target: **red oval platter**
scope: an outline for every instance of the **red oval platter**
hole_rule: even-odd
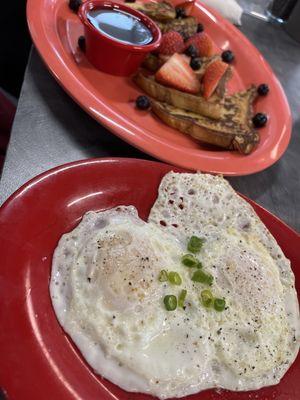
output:
[[[1,323],[0,340],[0,384],[8,399],[15,400],[49,399],[80,400],[152,400],[152,396],[126,392],[104,379],[94,374],[82,358],[69,338],[64,333],[57,321],[52,307],[48,289],[52,255],[59,239],[62,234],[74,228],[87,210],[103,210],[122,204],[136,206],[142,219],[146,219],[152,205],[156,199],[158,186],[163,176],[171,170],[180,171],[183,170],[161,163],[131,159],[96,159],[63,165],[38,176],[19,189],[0,209],[0,246],[1,260],[0,279]],[[252,392],[235,392],[210,390],[189,397],[189,399],[214,400],[298,400],[300,396],[300,355],[284,377],[279,385]],[[250,203],[277,240],[287,257],[291,260],[296,279],[298,293],[300,293],[300,242],[299,235],[274,216],[251,200],[245,199]]]
[[[269,117],[268,125],[261,130],[261,141],[252,154],[245,156],[230,151],[209,149],[201,145],[190,137],[167,126],[147,112],[138,111],[133,102],[141,92],[133,83],[131,78],[117,77],[100,72],[87,62],[86,58],[77,46],[78,37],[83,34],[83,27],[77,15],[70,10],[66,0],[27,0],[27,16],[30,32],[35,45],[52,74],[73,99],[93,117],[112,132],[131,144],[155,157],[175,165],[190,169],[233,175],[245,175],[260,171],[270,166],[280,158],[288,146],[291,133],[291,114],[287,100],[280,84],[269,65],[258,51],[240,31],[214,11],[196,1],[192,14],[204,24],[205,28],[220,49],[232,49],[236,56],[234,76],[229,85],[229,92],[241,90],[253,84],[267,83],[271,89],[268,97],[257,100],[254,111],[266,112]]]

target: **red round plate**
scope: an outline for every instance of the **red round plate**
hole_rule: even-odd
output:
[[[60,236],[76,226],[85,212],[89,210],[104,210],[121,204],[136,206],[142,219],[146,219],[152,205],[156,199],[158,186],[163,176],[171,170],[182,171],[169,165],[154,162],[131,159],[97,159],[77,162],[58,167],[35,178],[17,191],[0,209],[0,252],[1,256],[0,289],[1,312],[0,317],[0,384],[10,400],[59,400],[109,400],[151,400],[152,396],[127,393],[111,383],[94,374],[82,358],[71,341],[64,333],[57,321],[52,307],[48,289],[52,255]],[[271,400],[298,400],[300,396],[300,356],[296,360],[279,385],[252,392],[238,393],[210,390],[190,397],[190,399],[213,400]],[[300,272],[299,235],[274,216],[252,201],[246,198],[273,234],[286,255],[291,261],[296,278],[298,293],[300,293]]]
[[[246,156],[223,150],[213,150],[201,145],[190,137],[167,126],[147,112],[138,111],[135,107],[134,100],[141,92],[133,83],[131,79],[112,76],[101,72],[88,63],[84,55],[77,47],[78,37],[83,34],[83,28],[76,14],[69,9],[67,0],[27,0],[27,16],[30,32],[36,47],[53,75],[75,101],[79,103],[89,114],[114,133],[131,144],[157,158],[185,168],[232,175],[245,175],[260,171],[270,166],[280,158],[286,149],[290,139],[291,129],[291,113],[283,89],[269,66],[262,56],[240,31],[218,14],[197,2],[192,13],[204,24],[206,29],[220,49],[232,49],[236,56],[234,76],[229,86],[231,92],[246,88],[252,84],[268,83],[270,87],[270,94],[265,98],[258,99],[254,110],[265,112],[269,115],[269,121],[266,127],[261,130],[261,142],[251,155]]]

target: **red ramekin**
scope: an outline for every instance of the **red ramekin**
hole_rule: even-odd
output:
[[[136,71],[148,53],[155,50],[159,47],[161,40],[161,32],[159,28],[150,18],[138,11],[132,9],[124,4],[111,1],[95,0],[90,0],[83,3],[80,8],[78,14],[84,26],[84,30],[86,50],[86,57],[96,68],[102,71],[113,75],[128,76]],[[134,45],[120,42],[103,34],[90,23],[87,17],[87,13],[95,9],[114,9],[124,11],[137,17],[141,22],[145,24],[152,33],[153,39],[148,45]]]

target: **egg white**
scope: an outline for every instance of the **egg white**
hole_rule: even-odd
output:
[[[192,284],[187,270],[182,268],[180,261],[183,250],[179,242],[153,225],[148,224],[139,219],[134,207],[119,207],[103,213],[88,212],[75,229],[61,238],[54,254],[50,290],[52,301],[58,320],[76,344],[87,361],[97,372],[126,390],[152,393],[163,398],[175,394],[184,395],[187,387],[191,388],[201,380],[207,385],[206,378],[209,365],[208,347],[204,344],[207,339],[207,326],[202,324],[203,335],[199,334],[199,326],[194,330],[189,316],[199,314],[205,319],[206,313],[198,307],[199,299],[189,299],[191,311],[188,315],[182,308],[175,313],[166,311],[163,302],[164,296],[168,294],[178,295],[184,287],[192,294]],[[158,275],[162,269],[179,272],[183,280],[183,285],[179,286],[158,282]],[[193,342],[193,361],[186,348],[188,342]]]
[[[299,349],[299,310],[293,275],[288,261],[273,238],[248,204],[235,193],[224,179],[203,174],[179,174],[169,173],[162,181],[157,200],[152,209],[147,223],[138,218],[136,208],[123,206],[103,212],[88,212],[73,231],[62,236],[54,253],[50,286],[51,299],[59,322],[75,343],[86,360],[96,372],[128,391],[150,393],[161,398],[180,397],[215,387],[237,390],[250,390],[278,383],[295,358]],[[215,276],[211,289],[214,295],[226,298],[226,309],[222,312],[204,308],[200,300],[200,292],[208,286],[191,281],[193,270],[182,265],[181,258],[186,251],[187,239],[194,234],[206,240],[198,256],[205,271]],[[171,294],[178,296],[182,289],[188,290],[184,308],[177,307],[176,311],[166,311],[163,301],[164,296]],[[183,283],[179,286],[157,280],[162,269],[179,272]]]
[[[219,377],[216,386],[233,390],[252,390],[278,383],[295,359],[299,351],[300,335],[299,305],[292,271],[289,262],[273,237],[257,216],[252,207],[235,192],[224,178],[207,174],[181,174],[171,172],[164,177],[159,188],[159,195],[149,215],[149,221],[172,235],[183,244],[194,234],[207,240],[199,257],[206,269],[215,276],[214,292],[226,299],[228,310],[218,316],[221,330],[213,340]]]

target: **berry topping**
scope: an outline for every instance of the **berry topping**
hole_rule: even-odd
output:
[[[187,62],[185,56],[175,53],[157,72],[155,77],[158,82],[163,84],[185,92],[195,94],[200,91],[200,83],[196,75],[190,66]]]
[[[195,45],[190,45],[186,48],[185,53],[185,54],[191,57],[197,57],[199,56],[198,51]]]
[[[80,36],[78,39],[78,46],[82,52],[85,52],[86,48],[85,36],[84,38],[84,36]]]
[[[253,118],[252,120],[255,127],[260,128],[266,125],[268,118],[265,114],[261,113],[257,113]]]
[[[72,11],[77,12],[82,3],[82,0],[70,0],[69,3],[69,7]]]
[[[232,51],[231,50],[227,50],[222,53],[222,60],[227,63],[232,63],[234,59],[234,55]]]
[[[196,57],[192,57],[194,58],[191,58],[190,65],[193,70],[198,70],[201,66],[201,62],[200,58]]]
[[[200,57],[210,57],[213,55],[214,51],[214,44],[211,38],[204,32],[199,32],[194,35],[186,41],[186,48],[187,48],[191,45],[197,46],[196,47],[198,51]]]
[[[171,55],[175,53],[179,53],[183,52],[184,48],[184,42],[182,37],[178,32],[174,31],[170,31],[162,35],[162,40],[161,44],[159,48],[159,53],[165,55]]]
[[[262,84],[258,87],[257,91],[260,96],[266,96],[269,92],[269,88],[267,84]]]
[[[203,96],[207,99],[213,94],[219,83],[219,82],[228,68],[227,64],[219,60],[216,60],[208,66],[203,77],[202,84],[203,82]]]
[[[148,97],[144,95],[140,95],[142,96],[138,96],[136,100],[136,107],[141,110],[145,110],[149,108],[150,106],[150,101]]]
[[[200,33],[198,32],[203,32],[204,31],[204,27],[202,23],[198,23],[197,28],[197,32]]]

